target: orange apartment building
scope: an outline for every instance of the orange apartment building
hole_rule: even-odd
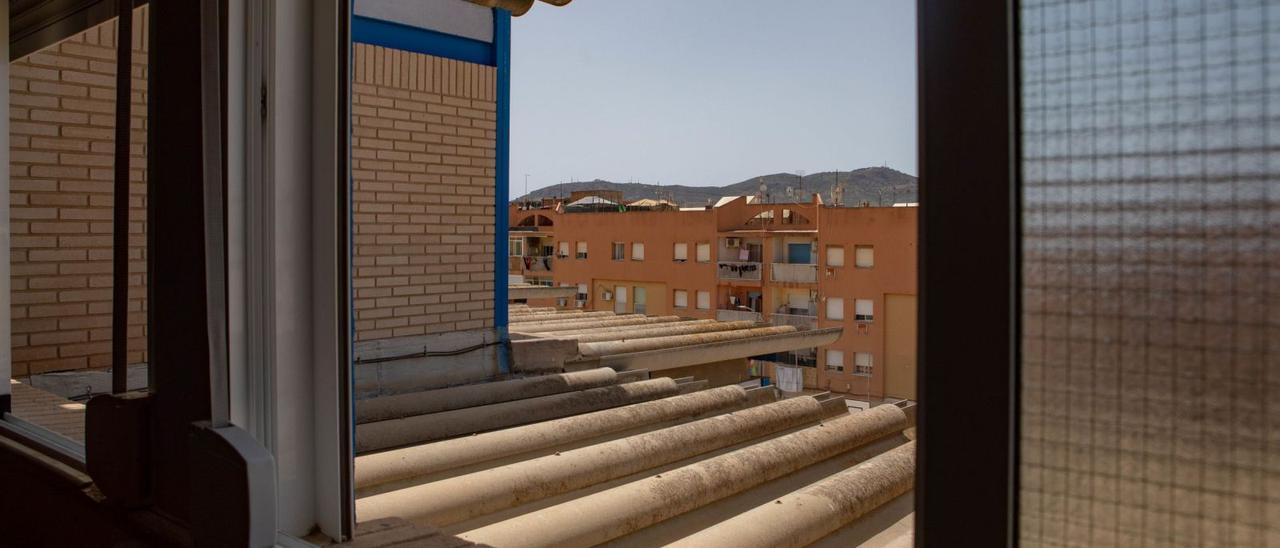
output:
[[[606,204],[580,209],[557,203],[511,206],[509,274],[529,283],[578,287],[577,300],[534,304],[724,320],[750,320],[805,329],[843,326],[845,335],[834,344],[808,351],[762,357],[754,362],[756,375],[777,379],[779,364],[802,375],[804,388],[826,390],[871,398],[915,398],[917,208],[913,207],[845,207],[824,205],[819,198],[810,203],[758,203],[754,198],[736,197],[707,208],[618,208]]]

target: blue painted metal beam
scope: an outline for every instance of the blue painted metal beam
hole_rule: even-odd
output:
[[[490,66],[498,66],[498,47],[496,34],[494,44],[426,29],[360,16],[352,16],[351,33],[353,42],[368,44]],[[509,12],[495,9],[495,30],[499,25],[497,21],[499,12],[507,14],[507,26],[509,30]]]
[[[495,223],[494,246],[494,287],[495,295],[494,324],[503,342],[498,363],[503,372],[507,372],[509,357],[506,352],[508,337],[507,330],[509,322],[508,311],[507,265],[509,220],[508,216],[509,184],[511,60],[511,15],[508,11],[494,8],[494,49],[496,60],[496,147],[494,207]]]

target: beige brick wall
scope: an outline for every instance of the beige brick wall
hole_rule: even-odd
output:
[[[493,261],[496,121],[495,70],[490,67],[358,43],[354,48],[353,137],[355,312],[357,341],[481,328],[493,325],[494,268]]]
[[[355,312],[357,340],[369,340],[492,327],[495,152],[495,74],[493,68],[359,44],[354,49],[353,132]],[[11,167],[13,375],[110,366],[114,69],[114,23],[108,23],[11,64]],[[145,362],[145,146],[146,40],[142,8],[135,17],[130,260],[130,363]]]
[[[112,227],[115,78],[115,22],[110,22],[75,36],[60,44],[11,63],[10,93],[12,275],[11,282],[13,372],[14,376],[111,365]],[[134,21],[133,92],[130,253],[129,363],[145,361],[145,125],[146,67],[144,10],[137,11]]]

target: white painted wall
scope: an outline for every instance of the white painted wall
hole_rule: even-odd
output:
[[[367,17],[435,31],[485,42],[493,43],[493,21],[492,10],[463,0],[355,0],[354,15]]]

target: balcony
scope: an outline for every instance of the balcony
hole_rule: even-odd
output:
[[[764,361],[785,365],[805,367],[816,367],[817,363],[817,353],[816,348],[808,348],[792,351],[761,355],[752,357],[753,360]]]
[[[817,264],[772,263],[771,274],[771,281],[776,282],[801,283],[817,283]]]
[[[718,261],[718,278],[724,280],[746,280],[759,281],[762,277],[762,263],[754,262]]]
[[[778,326],[790,325],[795,327],[799,330],[809,330],[814,328],[817,320],[816,316],[810,315],[774,313],[770,315],[771,325]]]
[[[551,272],[554,259],[550,256],[514,256],[509,258],[509,272]]]
[[[749,311],[735,310],[719,309],[715,318],[719,321],[748,321],[761,322],[763,321],[761,313]]]

